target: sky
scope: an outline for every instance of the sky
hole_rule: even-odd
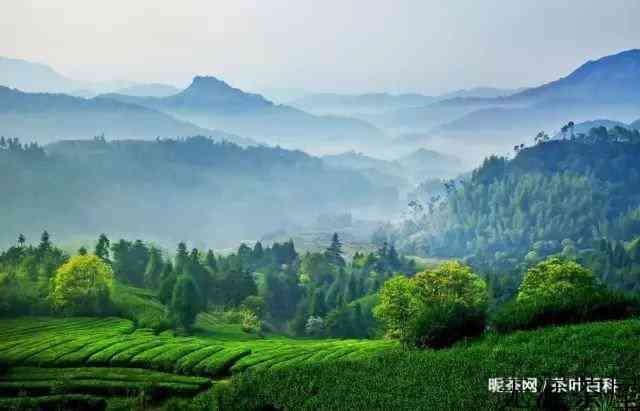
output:
[[[477,86],[515,87],[534,86],[565,75],[586,61],[640,46],[640,0],[440,0],[215,0],[211,1],[181,0],[63,0],[0,0],[0,55],[48,64],[67,77],[92,81],[122,79],[144,82],[161,82],[185,87],[194,75],[214,75],[235,86],[250,90],[279,89],[351,93],[374,92],[414,92],[433,94]]]

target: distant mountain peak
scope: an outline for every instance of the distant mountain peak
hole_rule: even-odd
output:
[[[188,87],[180,93],[169,98],[181,102],[187,101],[198,106],[211,108],[220,106],[231,107],[242,110],[259,108],[273,105],[273,103],[262,96],[258,94],[247,93],[240,89],[231,87],[229,84],[213,76],[196,76]]]
[[[595,60],[590,60],[583,64],[566,76],[541,86],[529,89],[511,96],[515,99],[530,98],[567,98],[567,97],[602,101],[611,100],[619,101],[632,100],[636,101],[640,100],[640,49],[630,49],[616,54],[605,56]]]
[[[213,92],[231,89],[233,88],[227,84],[227,83],[213,76],[195,76],[192,81],[191,85],[185,90],[193,90],[201,92],[207,91],[208,92]]]

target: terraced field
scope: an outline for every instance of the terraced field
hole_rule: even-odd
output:
[[[57,395],[128,396],[142,391],[156,399],[172,396],[193,396],[234,375],[249,370],[265,370],[372,355],[396,345],[385,341],[360,341],[294,340],[286,338],[231,340],[224,335],[181,337],[165,333],[156,335],[149,329],[135,327],[133,321],[117,318],[76,318],[62,319],[29,317],[0,321],[0,362],[7,370],[0,377],[0,397],[10,402],[26,395],[51,399]]]

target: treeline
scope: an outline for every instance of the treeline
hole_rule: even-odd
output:
[[[302,152],[263,146],[242,147],[228,142],[220,142],[204,137],[150,141],[110,141],[100,137],[90,140],[62,141],[42,147],[32,144],[24,144],[15,139],[0,139],[0,190],[0,228],[0,245],[6,246],[13,242],[15,233],[22,232],[33,239],[43,230],[40,221],[47,221],[47,228],[63,241],[102,232],[116,232],[123,236],[153,238],[171,247],[182,237],[194,241],[213,241],[225,247],[246,238],[253,238],[286,226],[311,221],[320,214],[334,209],[351,210],[378,201],[382,204],[392,204],[397,195],[393,190],[378,187],[356,171],[327,169],[321,160]],[[294,208],[284,206],[296,203]]]
[[[155,245],[142,241],[121,239],[112,243],[105,234],[100,235],[93,250],[80,247],[77,257],[71,258],[51,243],[49,236],[45,231],[38,246],[27,245],[25,237],[20,235],[17,244],[0,254],[0,315],[50,314],[81,315],[130,315],[128,310],[112,306],[104,289],[98,297],[92,289],[96,284],[93,271],[101,273],[106,288],[112,289],[110,281],[151,290],[166,307],[166,318],[156,328],[172,327],[191,331],[198,313],[205,311],[239,311],[245,331],[256,332],[268,331],[287,332],[297,336],[372,337],[376,331],[371,311],[377,292],[386,280],[397,274],[412,275],[416,270],[414,262],[399,255],[393,246],[384,245],[376,252],[356,254],[351,262],[345,261],[339,236],[335,234],[325,252],[309,252],[299,256],[292,241],[263,246],[259,241],[251,247],[242,243],[236,252],[225,256],[216,254],[211,250],[188,249],[181,241],[172,257]],[[53,303],[53,288],[64,271],[66,286],[76,290],[58,305]]]
[[[423,200],[422,204],[413,203],[411,216],[400,229],[387,230],[384,234],[406,252],[434,256],[462,258],[493,279],[499,297],[507,298],[513,294],[525,269],[549,256],[559,254],[571,255],[591,268],[611,285],[628,290],[637,290],[640,285],[639,271],[633,258],[622,257],[623,253],[634,254],[632,243],[640,234],[640,143],[638,131],[618,127],[611,130],[600,127],[564,140],[550,140],[541,136],[536,145],[527,148],[516,146],[517,155],[511,160],[494,156],[489,158],[465,180],[446,182],[445,195]],[[603,240],[610,244],[606,248],[601,245]]]

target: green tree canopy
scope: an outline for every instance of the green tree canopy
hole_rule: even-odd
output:
[[[113,273],[110,267],[101,259],[94,255],[79,255],[72,258],[58,269],[53,279],[53,286],[50,297],[55,308],[63,312],[73,315],[102,315],[109,307],[109,296],[113,278]]]
[[[182,327],[187,331],[191,330],[197,315],[201,309],[201,297],[196,283],[191,276],[185,275],[180,275],[177,279],[173,291],[171,305],[171,313],[178,326]]]
[[[529,269],[526,273],[520,286],[517,298],[518,302],[525,302],[537,300],[543,300],[559,298],[568,299],[593,293],[597,288],[597,282],[592,272],[574,261],[566,260],[556,257],[552,257],[541,262]]]
[[[378,305],[374,309],[374,316],[382,321],[386,328],[388,336],[400,339],[403,343],[408,345],[440,347],[448,345],[463,337],[479,335],[484,329],[485,318],[488,301],[487,284],[467,266],[456,261],[450,261],[442,264],[434,270],[419,273],[413,278],[399,276],[386,281],[380,292]]]

